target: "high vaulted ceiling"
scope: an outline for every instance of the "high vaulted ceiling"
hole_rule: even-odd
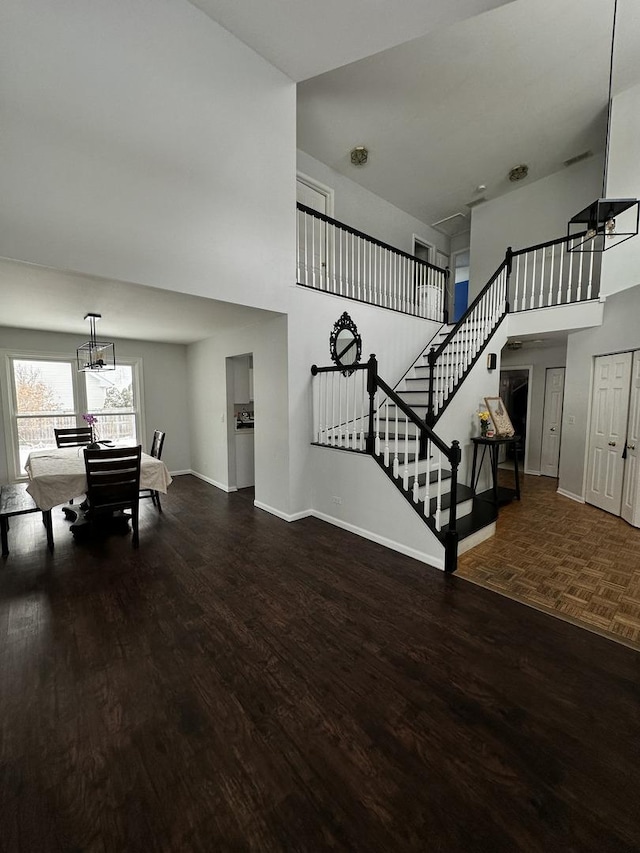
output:
[[[461,20],[513,1],[509,0],[380,0],[239,0],[189,0],[195,5],[295,81],[301,81],[374,54]]]
[[[564,161],[589,150],[598,155],[604,150],[614,0],[515,0],[507,3],[485,2],[353,0],[192,0],[195,4],[299,83],[298,90],[298,147],[428,224],[459,212],[469,215],[468,203],[481,197],[494,198],[516,187],[507,177],[512,166],[529,165],[528,183],[564,168]],[[614,78],[614,93],[640,81],[640,4],[635,0],[618,0]],[[370,150],[367,166],[352,167],[348,152],[358,144]],[[486,192],[476,193],[478,185],[486,185]]]

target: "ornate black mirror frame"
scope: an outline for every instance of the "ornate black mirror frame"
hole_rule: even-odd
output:
[[[360,362],[362,351],[362,340],[355,324],[346,311],[335,323],[329,339],[330,353],[331,358],[337,366],[341,368],[344,376],[349,376]]]

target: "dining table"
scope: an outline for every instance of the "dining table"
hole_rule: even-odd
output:
[[[55,506],[68,504],[74,497],[86,493],[87,485],[83,446],[32,451],[27,458],[24,467],[28,474],[29,480],[26,490],[32,497],[39,508],[44,511],[49,511]],[[142,451],[141,460],[140,489],[158,491],[166,494],[172,478],[164,462]]]

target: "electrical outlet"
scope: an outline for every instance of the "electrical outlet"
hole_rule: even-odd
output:
[[[571,415],[569,415],[568,418],[568,424],[571,425],[575,425],[576,420],[575,416]]]
[[[342,498],[338,496],[332,496],[332,501],[334,504],[341,505],[342,503]]]

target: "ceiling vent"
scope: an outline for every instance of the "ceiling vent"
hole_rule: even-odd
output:
[[[519,340],[509,340],[506,345],[506,349],[513,351],[521,349],[523,345],[523,342]]]
[[[589,158],[593,156],[593,153],[590,149],[579,154],[564,161],[564,166],[569,167]]]
[[[528,165],[522,164],[511,169],[508,174],[508,177],[511,182],[516,182],[522,180],[527,177],[529,169]]]
[[[468,217],[461,212],[457,212],[434,223],[430,226],[449,237],[453,237],[466,232],[469,230],[469,224]]]

